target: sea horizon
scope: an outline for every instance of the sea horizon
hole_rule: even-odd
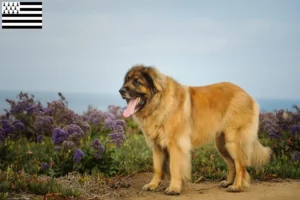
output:
[[[68,107],[75,112],[79,114],[83,114],[83,112],[87,111],[89,105],[93,107],[103,111],[107,111],[109,105],[119,106],[122,107],[126,107],[126,101],[122,99],[118,93],[88,93],[66,92],[62,92],[63,95],[68,103]],[[300,106],[300,99],[292,99],[258,98],[253,98],[259,103],[261,112],[272,112],[276,110],[282,109],[287,110],[292,110],[292,106],[296,105]],[[60,99],[58,92],[46,91],[22,91],[34,95],[34,99],[41,102],[45,107],[47,104],[47,102]],[[0,90],[0,115],[5,113],[4,109],[9,109],[9,105],[6,101],[6,99],[17,100],[17,96],[21,90]]]

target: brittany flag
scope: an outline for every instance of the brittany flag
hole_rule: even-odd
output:
[[[2,2],[2,29],[41,29],[42,27],[42,2]]]

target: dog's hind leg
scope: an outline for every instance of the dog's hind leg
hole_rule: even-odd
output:
[[[228,170],[227,180],[222,181],[220,182],[220,186],[226,188],[231,185],[233,184],[235,177],[236,173],[235,171],[235,167],[234,160],[233,160],[225,146],[225,144],[224,133],[221,133],[216,139],[216,146],[219,152],[222,156],[227,164]]]
[[[233,185],[229,186],[227,190],[229,192],[241,192],[244,188],[249,186],[250,177],[246,169],[246,167],[249,163],[249,161],[251,153],[251,139],[246,137],[246,133],[248,132],[247,128],[241,128],[239,129],[235,129],[227,130],[227,132],[225,132],[225,146],[230,155],[234,161],[236,175],[235,178]]]

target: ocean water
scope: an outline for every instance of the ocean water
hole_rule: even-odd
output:
[[[77,113],[81,114],[85,111],[87,111],[88,106],[91,105],[99,110],[106,111],[109,105],[117,105],[122,107],[126,106],[126,102],[122,99],[120,95],[116,94],[100,94],[80,93],[62,93],[68,102],[68,107]],[[60,99],[58,93],[52,92],[29,92],[27,93],[35,95],[34,99],[40,101],[43,105],[47,105],[47,102],[51,102],[51,101]],[[16,100],[16,96],[18,95],[20,91],[0,91],[0,113],[4,113],[3,109],[8,108],[9,104],[4,100],[7,99]]]
[[[126,102],[121,98],[119,94],[99,94],[77,93],[63,93],[68,103],[69,108],[76,112],[80,114],[87,110],[89,104],[96,108],[100,110],[105,111],[109,105],[114,105],[123,107],[126,106]],[[296,105],[300,106],[300,99],[296,100],[290,99],[256,99],[260,105],[261,111],[272,111],[282,109],[287,109],[292,110],[292,105]],[[47,105],[47,102],[51,102],[51,101],[59,99],[58,93],[52,92],[29,92],[27,93],[35,95],[35,100],[39,100],[43,105]],[[3,109],[9,108],[8,104],[4,99],[9,99],[16,100],[16,96],[18,95],[20,91],[0,91],[0,113],[4,113]]]

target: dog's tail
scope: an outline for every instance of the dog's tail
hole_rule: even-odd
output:
[[[253,143],[253,149],[251,159],[251,166],[256,167],[261,167],[269,163],[271,159],[272,155],[272,150],[268,147],[264,147],[257,138]]]
[[[250,158],[250,166],[256,167],[258,168],[263,166],[269,163],[272,157],[272,150],[268,147],[263,146],[260,142],[257,133],[258,135],[259,123],[259,107],[258,103],[255,102],[254,105],[254,121],[255,127],[254,132],[256,133],[255,136],[252,141],[252,150]]]

